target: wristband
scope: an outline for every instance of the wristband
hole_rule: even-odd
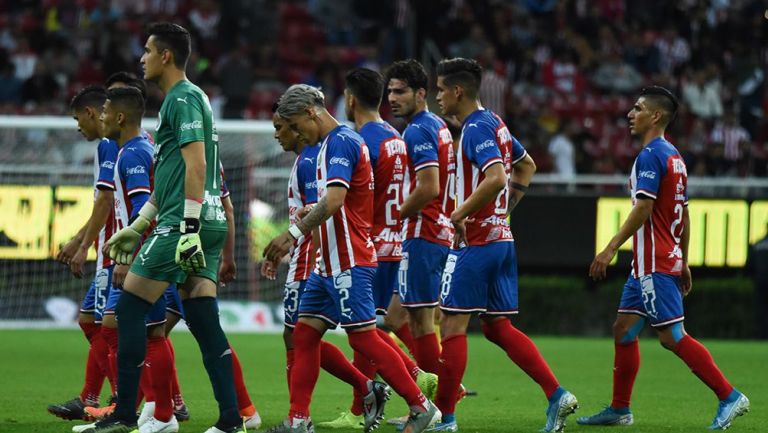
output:
[[[525,193],[528,190],[529,186],[521,184],[516,182],[512,182],[511,186],[512,188]]]
[[[303,232],[301,231],[297,225],[293,224],[294,225],[289,226],[288,231],[291,236],[298,240],[299,238],[303,236]]]
[[[135,219],[130,223],[129,227],[139,234],[143,233],[150,225],[155,218],[158,212],[157,207],[148,200],[142,207],[139,211]]]
[[[184,206],[184,218],[187,219],[189,218],[194,219],[199,219],[201,213],[202,205],[202,200],[199,200],[186,198]]]
[[[180,223],[180,232],[183,234],[198,233],[200,229],[200,223],[199,219],[195,218],[184,218]]]

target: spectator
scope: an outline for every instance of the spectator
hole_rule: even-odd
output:
[[[10,112],[14,111],[11,107],[18,105],[21,101],[21,91],[22,83],[15,75],[15,67],[13,63],[6,61],[0,67],[0,112]]]
[[[220,18],[219,10],[215,3],[210,0],[199,0],[196,7],[191,10],[188,17],[193,28],[202,39],[211,40],[216,36],[216,32]]]
[[[663,33],[662,37],[655,42],[660,55],[660,66],[661,72],[669,73],[675,71],[677,67],[687,62],[690,58],[691,54],[688,42],[678,34],[677,29],[673,27],[669,27]]]
[[[584,78],[577,65],[574,52],[567,47],[563,47],[555,52],[555,58],[546,62],[542,68],[542,83],[557,93],[565,94],[580,95],[584,87]]]
[[[486,108],[501,116],[506,116],[507,81],[504,77],[497,69],[501,69],[501,66],[496,58],[496,52],[493,46],[488,45],[482,56],[481,63],[484,67],[479,94],[482,105]]]
[[[717,117],[721,117],[723,113],[723,106],[721,98],[719,81],[715,80],[707,80],[704,70],[700,70],[693,73],[692,78],[683,87],[683,101],[687,104],[689,111],[698,117],[707,120]]]
[[[548,151],[554,163],[553,172],[565,178],[572,178],[576,173],[576,154],[574,142],[574,138],[579,134],[579,129],[578,122],[574,119],[568,119],[561,128],[559,133],[550,140],[548,147]]]
[[[611,92],[626,94],[635,92],[643,83],[643,78],[637,70],[629,64],[624,62],[618,54],[614,54],[609,57],[607,61],[602,63],[593,77],[593,81],[598,88]]]
[[[23,38],[18,41],[18,50],[12,55],[11,59],[15,66],[16,74],[16,78],[23,81],[31,77],[35,71],[38,60],[37,54],[31,50],[28,39]]]
[[[59,95],[61,89],[54,77],[48,69],[46,64],[42,62],[37,62],[35,66],[35,70],[32,76],[23,83],[21,91],[21,99],[26,108],[32,111],[36,110],[39,106],[48,103],[54,102]]]
[[[722,121],[718,121],[712,131],[710,139],[714,145],[722,147],[722,153],[725,166],[725,170],[730,176],[735,174],[736,164],[741,161],[746,149],[749,149],[750,143],[750,137],[746,129],[738,124],[736,115],[732,112],[727,112]]]

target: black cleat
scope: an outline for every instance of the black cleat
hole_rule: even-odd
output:
[[[87,415],[84,411],[85,407],[98,407],[98,404],[91,404],[85,403],[78,397],[75,398],[66,402],[59,404],[55,404],[49,405],[47,409],[49,413],[65,420],[80,420],[87,419]]]
[[[385,383],[377,381],[370,381],[370,391],[367,395],[363,396],[364,433],[369,433],[378,427],[384,416],[384,408],[391,395],[391,389]]]
[[[173,412],[178,422],[183,422],[188,421],[191,417],[191,416],[186,405],[182,404],[178,406],[174,406],[174,410]]]
[[[130,423],[114,416],[111,416],[97,422],[89,429],[84,430],[82,433],[131,433],[138,428],[136,422]]]

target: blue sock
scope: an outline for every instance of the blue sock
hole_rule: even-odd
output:
[[[732,392],[729,395],[724,401],[730,403],[735,401],[736,400],[737,400],[741,393],[735,388],[734,388]]]
[[[445,423],[450,423],[455,422],[456,418],[455,419],[455,414],[443,414],[442,417],[442,422]]]
[[[558,387],[555,391],[548,399],[549,403],[554,403],[558,401],[561,396],[565,393],[565,389],[561,387]]]
[[[629,407],[624,407],[620,408],[610,407],[611,410],[615,413],[621,415],[626,415],[630,413],[630,411]]]

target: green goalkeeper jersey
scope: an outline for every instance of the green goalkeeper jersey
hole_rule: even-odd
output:
[[[206,169],[202,210],[200,215],[201,229],[227,231],[226,219],[220,196],[221,181],[219,168],[218,137],[208,97],[199,87],[186,80],[181,80],[168,91],[159,112],[156,133],[154,176],[154,194],[158,210],[157,223],[158,228],[170,227],[177,230],[183,217],[185,198],[185,165],[180,148],[191,142],[202,141],[205,146]]]

